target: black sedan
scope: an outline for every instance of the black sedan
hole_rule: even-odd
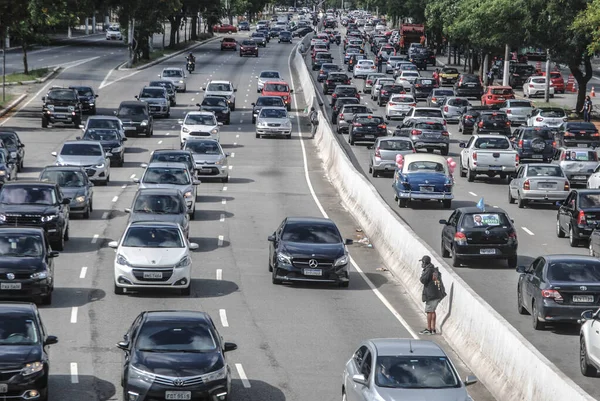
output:
[[[222,122],[226,125],[229,125],[231,121],[231,110],[228,103],[226,98],[221,96],[216,96],[207,96],[203,99],[202,103],[197,104],[201,111],[210,111],[214,113],[216,118],[218,122]]]
[[[9,400],[48,400],[49,393],[48,388],[50,366],[47,346],[58,343],[57,337],[47,334],[42,323],[38,309],[34,304],[24,303],[2,302],[0,306],[0,331],[2,335],[0,341],[0,363],[4,368],[3,374],[0,380],[0,386],[3,390],[1,398]]]
[[[70,200],[69,216],[79,215],[86,219],[90,218],[90,214],[93,210],[93,190],[94,184],[89,180],[84,168],[79,166],[47,166],[40,172],[39,181],[47,181],[57,183],[64,196]]]
[[[335,88],[332,94],[331,106],[335,106],[338,98],[347,97],[355,97],[360,103],[360,93],[358,89],[354,86],[348,85],[340,85],[338,84]]]
[[[96,99],[98,96],[91,87],[85,86],[73,86],[69,88],[77,91],[80,103],[81,103],[83,113],[84,112],[88,112],[93,115],[97,114],[96,113]]]
[[[25,150],[24,151],[25,145],[21,141],[18,135],[15,131],[9,130],[2,130],[0,133],[0,139],[3,143],[4,147],[8,152],[8,156],[9,160],[14,160],[18,171],[22,170],[24,164]]]
[[[329,73],[333,72],[337,72],[341,71],[341,69],[337,64],[331,63],[325,63],[321,65],[321,69],[319,70],[317,78],[317,82],[322,82],[327,79]]]
[[[352,120],[346,120],[349,124],[348,139],[348,144],[353,145],[357,142],[364,142],[373,143],[380,137],[387,136],[387,127],[384,118],[381,116],[374,115],[369,113],[362,113],[358,114],[355,114]]]
[[[252,117],[252,124],[255,124],[258,116],[263,107],[285,107],[283,99],[279,96],[261,96],[257,99],[256,103],[252,103],[253,108]]]
[[[439,220],[440,224],[444,225],[441,235],[441,248],[442,256],[446,258],[451,257],[453,266],[458,268],[464,262],[477,260],[506,259],[510,268],[517,268],[517,252],[518,244],[516,231],[510,218],[506,212],[499,208],[491,207],[484,211],[476,207],[457,208],[447,220]]]
[[[500,134],[510,136],[511,134],[511,126],[506,112],[500,111],[484,111],[479,114],[479,116],[475,122],[475,133],[479,135],[482,134]]]
[[[336,283],[342,287],[349,287],[349,274],[348,269],[349,257],[346,250],[346,245],[352,244],[352,240],[343,240],[341,235],[335,223],[329,219],[319,218],[288,217],[284,220],[273,234],[268,237],[269,244],[269,270],[272,274],[272,284],[279,284],[283,282],[306,282],[310,281],[328,283]]]
[[[224,353],[238,349],[235,343],[222,342],[222,338],[209,315],[203,312],[191,311],[145,311],[138,316],[117,347],[125,352],[125,361],[122,374],[123,399],[141,401],[164,400],[222,400],[231,399],[231,372]]]
[[[377,104],[381,107],[386,105],[390,98],[394,94],[407,94],[403,85],[393,83],[395,84],[385,84],[380,88],[377,100]]]
[[[327,95],[334,91],[338,85],[349,85],[351,81],[347,74],[339,72],[334,73],[330,72],[327,77],[323,85],[323,93]]]
[[[567,233],[569,237],[569,242],[572,247],[577,247],[583,241],[587,241],[595,228],[600,222],[600,190],[596,189],[572,189],[564,202],[559,202],[556,225],[556,235],[562,239]]]
[[[517,270],[520,274],[517,286],[517,307],[520,314],[531,314],[533,329],[538,330],[544,329],[547,323],[568,322],[575,324],[585,310],[598,309],[600,302],[600,260],[590,256],[568,255],[549,255],[538,257],[528,266],[519,266]]]

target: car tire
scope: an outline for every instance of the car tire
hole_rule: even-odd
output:
[[[538,314],[537,305],[535,301],[535,299],[532,303],[532,314],[531,312],[532,320],[532,327],[536,330],[543,330],[545,327],[545,323],[540,321],[538,318]]]
[[[350,134],[348,138],[348,143],[352,146],[354,146],[355,143],[352,136]]]
[[[338,286],[341,288],[348,288],[349,286],[349,281],[342,281],[338,283]]]
[[[225,121],[225,125],[230,125],[231,121],[230,117]]]
[[[124,289],[120,287],[118,287],[115,283],[114,286],[114,294],[119,295],[125,294],[124,293]]]
[[[241,51],[239,55],[240,58],[243,57]]]
[[[255,138],[260,139],[261,137],[261,135],[257,133],[255,134]]]
[[[580,369],[583,376],[590,377],[596,377],[598,373],[597,368],[590,363],[588,358],[585,339],[582,335],[580,338]]]
[[[58,241],[54,241],[52,244],[52,248],[55,250],[59,251],[63,251],[64,249],[65,243],[64,238],[64,234],[61,233],[60,239]]]
[[[452,204],[452,200],[448,199],[446,199],[442,201],[443,208],[446,209],[450,209]]]
[[[580,242],[581,241],[577,238],[575,238],[575,234],[572,226],[570,226],[569,229],[569,245],[572,247],[578,247]]]
[[[459,257],[458,258],[453,250],[452,252],[452,266],[455,267],[461,267],[462,263]]]
[[[515,202],[515,198],[513,198],[510,190],[510,188],[509,186],[508,193],[508,200],[509,204],[514,204]]]
[[[256,124],[256,120],[253,116],[252,120],[252,124]]]
[[[448,258],[450,257],[450,253],[446,248],[444,244],[444,242],[442,239],[440,248],[441,250],[441,254],[443,258]]]
[[[528,205],[528,200],[526,199],[522,199],[520,195],[521,194],[517,194],[517,199],[518,207],[522,209],[523,208]]]
[[[48,126],[48,120],[46,118],[42,117],[42,119],[41,124],[42,128],[47,128]]]
[[[255,58],[258,58],[259,57],[259,53],[258,52],[255,54]]]
[[[528,313],[527,309],[525,308],[523,304],[522,291],[520,287],[521,286],[518,286],[517,291],[517,309],[519,314],[522,315],[527,315]]]
[[[379,174],[376,169],[370,167],[369,169],[372,175],[372,177],[376,178],[380,175]]]
[[[562,229],[559,221],[557,217],[556,226],[556,234],[558,238],[563,238],[565,237],[565,233]]]
[[[83,213],[82,218],[85,219],[89,219],[90,217],[90,209],[89,204],[87,210]]]
[[[404,208],[408,207],[408,204],[409,200],[404,198],[399,198],[398,201],[398,205],[400,208]]]
[[[449,153],[449,147],[447,147],[442,149],[441,150],[441,155],[443,156],[447,156]]]
[[[282,280],[276,278],[275,273],[276,275],[276,269],[273,269],[272,272],[272,284],[277,285],[278,285],[282,284]]]
[[[507,264],[510,269],[516,269],[518,261],[517,257],[515,256],[513,257],[509,257],[507,260]]]
[[[228,183],[229,181],[229,176],[225,176],[227,177],[223,177],[221,180],[222,183]]]
[[[467,168],[467,178],[468,182],[474,182],[475,178],[475,173],[469,168]]]

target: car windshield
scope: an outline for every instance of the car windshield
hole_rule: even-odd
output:
[[[341,113],[344,114],[349,114],[366,113],[370,112],[370,111],[367,106],[359,105],[351,105],[343,107]]]
[[[202,104],[204,106],[210,106],[227,107],[227,104],[225,99],[224,98],[216,97],[207,97],[203,99]]]
[[[78,87],[76,89],[79,96],[85,96],[87,97],[94,96],[94,94],[91,88],[85,87]]]
[[[185,147],[186,150],[190,150],[191,152],[196,154],[211,155],[218,155],[222,153],[221,149],[216,141],[212,140],[213,141],[198,141],[192,140],[186,142]]]
[[[191,164],[192,157],[189,153],[185,152],[179,153],[172,153],[168,151],[164,152],[156,152],[152,154],[150,162],[174,162],[187,164]]]
[[[164,98],[164,91],[166,91],[162,88],[144,88],[138,97],[143,98]]]
[[[3,152],[0,152],[0,164],[6,164],[7,161],[6,160],[7,155]]]
[[[242,43],[243,46],[252,46],[254,47],[256,45],[254,41],[252,40],[244,40]]]
[[[43,253],[43,240],[41,236],[37,235],[6,234],[5,234],[0,236],[0,257],[41,257]]]
[[[236,42],[234,38],[223,38],[223,42],[231,43],[235,43]]]
[[[594,124],[589,122],[578,122],[576,123],[569,123],[566,128],[566,130],[571,131],[586,130],[590,130],[595,131],[596,129]]]
[[[354,122],[355,123],[366,125],[377,125],[385,123],[383,117],[373,116],[369,116],[367,117],[357,117]]]
[[[267,84],[264,86],[264,90],[268,92],[288,92],[289,88],[287,84],[283,84],[271,83],[272,84]]]
[[[383,140],[379,142],[379,146],[382,150],[405,151],[409,151],[413,149],[413,145],[411,141],[407,140]]]
[[[446,357],[424,356],[379,356],[376,363],[375,382],[379,387],[394,388],[423,388],[428,389],[457,388],[461,386],[459,379],[448,359]]]
[[[507,138],[495,138],[493,137],[489,138],[483,137],[479,137],[475,142],[475,148],[482,149],[494,149],[503,150],[511,148],[511,144]]]
[[[464,75],[462,78],[462,82],[467,83],[480,83],[479,77],[475,75]]]
[[[533,78],[532,77],[531,82],[538,84],[545,84],[546,80],[546,79],[542,77],[543,78]]]
[[[167,321],[149,321],[144,324],[140,330],[136,345],[137,350],[144,352],[213,352],[217,350],[217,343],[216,336],[212,331],[207,324],[199,321],[171,320]]]
[[[117,120],[101,119],[88,119],[87,124],[87,129],[119,129],[119,124]]]
[[[227,83],[213,83],[209,84],[206,91],[211,92],[209,91],[222,92],[231,92],[232,90],[231,85]]]
[[[419,73],[415,71],[404,71],[401,76],[404,77],[418,77],[419,75]]]
[[[508,88],[499,88],[495,89],[491,89],[491,94],[494,95],[513,95],[514,93],[512,89]]]
[[[558,110],[541,110],[540,112],[540,116],[544,117],[555,118],[562,118],[566,117],[566,115],[565,111],[561,109],[556,109]]]
[[[596,151],[578,150],[574,151],[565,151],[565,160],[572,161],[591,161],[595,162],[598,161],[598,157]]]
[[[458,70],[454,68],[443,68],[442,71],[443,74],[459,74]]]
[[[7,147],[17,147],[18,143],[17,139],[16,134],[15,134],[9,132],[5,133],[0,133],[0,139],[4,144]]]
[[[516,108],[532,108],[534,107],[531,102],[525,101],[520,101],[516,100],[518,101],[511,101],[507,107]]]
[[[61,150],[60,155],[67,156],[102,156],[102,148],[100,144],[95,144],[87,143],[89,144],[81,143],[71,143],[67,144],[64,144]]]
[[[286,224],[281,239],[284,241],[302,243],[311,243],[336,244],[343,242],[337,229],[334,225],[330,224],[314,222],[315,223],[290,223]]]
[[[470,104],[468,100],[464,99],[452,99],[448,100],[448,106],[464,107],[468,106]]]
[[[440,122],[435,122],[428,121],[424,122],[417,122],[414,127],[414,128],[419,129],[429,130],[440,131],[444,131],[445,129],[444,125]]]
[[[559,166],[538,166],[530,164],[527,170],[527,177],[564,177],[564,174],[562,170]]]
[[[481,115],[481,119],[486,121],[497,122],[504,122],[508,119],[507,115],[498,113],[491,113],[487,114],[487,113]]]
[[[432,96],[435,97],[454,96],[454,94],[453,90],[449,90],[439,89],[437,90],[435,90],[432,92]]]
[[[343,88],[337,87],[335,91],[338,95],[345,96],[352,96],[356,94],[357,93],[357,89],[355,88]]]
[[[190,180],[188,176],[185,169],[170,167],[149,167],[146,171],[143,178],[142,182],[146,184],[160,184],[183,185],[190,185]]]
[[[585,262],[564,261],[562,262],[549,262],[547,270],[547,276],[550,281],[571,282],[580,282],[578,283],[592,282],[596,283],[600,281],[600,263],[595,261]]]
[[[513,73],[525,75],[530,75],[535,73],[535,69],[534,66],[530,65],[516,65],[512,68],[513,72]]]
[[[48,205],[56,205],[57,201],[56,194],[53,188],[45,186],[40,187],[32,186],[25,186],[21,187],[15,186],[4,186],[0,192],[0,203],[5,204],[11,204]]]
[[[281,78],[279,72],[275,71],[264,71],[260,73],[260,78]]]
[[[260,113],[259,118],[272,118],[276,119],[279,118],[279,119],[288,117],[287,116],[287,112],[285,109],[263,108]]]
[[[146,113],[146,107],[142,105],[137,106],[131,105],[127,105],[125,106],[121,106],[118,112],[119,117],[120,116],[130,116],[145,115]]]
[[[82,172],[78,171],[68,170],[64,170],[51,169],[43,171],[40,177],[40,181],[46,181],[53,182],[57,184],[61,187],[81,187],[85,186],[85,179]]]
[[[77,98],[76,93],[77,92],[70,89],[59,89],[55,90],[51,90],[48,94],[47,98],[50,100],[76,100]]]
[[[83,139],[87,140],[102,141],[117,141],[120,137],[119,131],[112,129],[89,129],[84,133]]]
[[[424,117],[439,118],[443,118],[441,110],[435,109],[415,109],[414,112],[414,117]]]
[[[133,208],[133,212],[161,214],[177,214],[184,213],[186,210],[185,206],[182,202],[181,198],[175,195],[161,194],[149,194],[145,195],[143,194],[137,197]]]
[[[159,86],[164,88],[168,90],[166,91],[173,91],[173,84],[169,82],[165,81],[151,81],[149,85],[150,86]]]
[[[390,102],[403,103],[407,103],[409,104],[416,103],[416,101],[413,97],[407,96],[401,95],[403,96],[392,96],[390,100]]]
[[[279,97],[259,97],[256,102],[256,106],[277,106],[284,107],[284,105],[283,100]]]
[[[40,341],[37,327],[34,321],[27,316],[11,316],[9,318],[0,319],[0,346],[23,345],[32,345],[36,344]]]
[[[415,161],[410,163],[407,167],[407,172],[445,172],[444,165],[440,163],[431,161]]]
[[[162,76],[166,78],[181,78],[183,77],[183,73],[182,70],[176,70],[170,69],[168,70],[163,70]]]
[[[123,240],[122,245],[124,247],[158,248],[185,248],[185,243],[178,229],[173,227],[159,227],[139,226],[141,227],[131,226],[127,231]]]
[[[214,115],[204,114],[188,114],[184,121],[184,125],[204,125],[213,126],[218,124]]]
[[[334,64],[326,63],[321,66],[321,69],[325,71],[339,71],[339,67],[338,66]]]
[[[348,76],[344,74],[340,73],[330,73],[328,77],[328,80],[331,81],[344,81],[348,80]]]

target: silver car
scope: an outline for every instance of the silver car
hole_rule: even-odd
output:
[[[519,208],[522,208],[530,202],[545,202],[554,204],[555,202],[564,200],[570,192],[570,184],[566,176],[561,167],[554,164],[522,164],[518,170],[516,178],[511,181],[509,185],[508,196],[509,203],[515,203],[517,200]]]
[[[265,82],[276,81],[283,81],[283,77],[281,75],[279,71],[271,70],[267,70],[269,71],[262,71],[257,77],[257,93],[261,93],[265,83]]]
[[[467,107],[471,106],[470,102],[466,98],[456,97],[448,97],[444,99],[441,105],[441,108],[444,119],[449,122],[454,122],[458,123],[460,117],[467,111]]]
[[[148,103],[150,113],[154,116],[161,116],[167,118],[170,116],[170,106],[169,97],[166,88],[160,86],[156,87],[147,86],[143,88],[140,92],[138,96],[135,96],[135,98],[143,102]]]
[[[235,93],[237,89],[233,87],[232,83],[228,81],[222,81],[214,80],[209,82],[207,86],[201,89],[205,92],[204,96],[218,96],[225,97],[230,107],[230,111],[235,111],[236,100]]]
[[[338,117],[337,124],[337,133],[340,134],[344,133],[348,133],[350,123],[347,121],[351,121],[354,117],[355,114],[369,113],[373,113],[372,109],[365,105],[357,104],[346,104],[341,107]]]
[[[391,74],[393,73],[396,66],[398,62],[404,62],[408,61],[406,56],[392,56],[387,60],[386,65],[386,72],[387,74]]]
[[[389,78],[378,78],[375,82],[372,88],[371,93],[371,100],[376,100],[379,96],[379,89],[386,84],[393,84],[395,83],[395,79]]]
[[[394,172],[396,168],[396,155],[402,155],[411,154],[416,152],[413,143],[410,139],[400,137],[386,136],[377,139],[373,146],[368,146],[371,150],[369,160],[369,173],[371,173],[373,177],[377,177],[384,172]]]
[[[128,224],[135,222],[142,221],[170,222],[179,224],[182,228],[185,234],[186,238],[189,238],[189,220],[195,216],[189,216],[184,196],[179,190],[172,188],[146,188],[138,190],[134,197],[131,208],[126,208],[124,211],[130,215]]]
[[[346,364],[343,374],[342,392],[342,401],[415,400],[440,401],[456,400],[470,401],[466,387],[477,382],[475,376],[468,376],[463,383],[460,378],[456,368],[439,345],[432,341],[394,338],[388,339],[373,339],[365,341],[361,344]]]
[[[528,116],[532,113],[535,107],[530,100],[511,99],[506,101],[500,105],[500,111],[503,111],[507,113],[507,116],[512,126],[527,124],[527,120]]]
[[[593,173],[599,163],[596,151],[591,148],[571,148],[561,147],[555,151],[552,163],[560,166],[571,184],[573,185],[577,184],[587,186],[588,179]]]
[[[432,90],[427,99],[427,103],[428,107],[440,107],[446,97],[454,97],[455,95],[454,90],[446,88],[437,88]]]
[[[224,152],[219,142],[213,139],[191,139],[185,142],[183,149],[191,151],[195,164],[195,170],[197,175],[209,178],[216,178],[221,180],[221,182],[226,183],[229,181],[229,171],[228,158],[229,154]]]
[[[363,93],[371,93],[371,90],[377,78],[382,78],[387,76],[383,73],[371,73],[366,76],[364,83],[363,89]]]
[[[139,184],[139,188],[172,188],[181,191],[184,195],[188,212],[193,215],[196,207],[196,186],[201,182],[194,179],[186,164],[180,163],[153,162],[148,164],[141,178],[134,178],[133,181]]]
[[[173,67],[164,68],[159,76],[161,80],[169,81],[173,83],[177,90],[181,92],[186,92],[186,74],[183,68]]]
[[[78,140],[76,141],[68,141],[64,143],[60,151],[51,153],[56,159],[55,165],[62,166],[78,166],[84,168],[90,181],[107,185],[110,180],[110,161],[111,153],[105,153],[101,143],[97,141]]]
[[[260,138],[263,136],[284,136],[289,140],[291,137],[292,125],[286,107],[263,107],[258,115],[256,123],[256,138]]]

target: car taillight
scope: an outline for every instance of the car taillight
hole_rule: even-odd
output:
[[[412,130],[411,133],[411,135],[421,135],[422,133],[422,131],[420,130]]]
[[[511,122],[510,121],[506,121],[506,126],[510,126],[511,124]]]
[[[336,98],[337,96],[336,92],[335,94],[334,92],[332,95],[332,98]]]
[[[517,239],[517,235],[515,231],[513,231],[508,233],[508,239],[511,240],[516,241]]]
[[[530,182],[531,181],[527,180],[523,183],[523,188],[524,190],[528,190],[532,189],[530,187]]]
[[[444,112],[448,112],[449,111],[449,107],[447,106],[444,107]]]
[[[543,290],[542,289],[541,294],[543,298],[551,298],[555,300],[553,301],[559,302],[563,302],[563,298],[561,294],[556,290],[552,289],[546,289],[548,290]]]
[[[381,90],[381,94],[387,94],[388,92],[389,91],[383,90]]]
[[[326,80],[326,82],[328,85],[332,84],[332,81],[330,80]]]
[[[434,102],[438,100],[436,99],[438,98],[432,97],[432,101],[434,101]]]
[[[394,102],[388,102],[388,105],[393,106],[398,105]]]
[[[356,93],[355,97],[358,99],[360,99],[360,94],[358,93]]]
[[[375,150],[375,157],[379,157],[379,158],[381,157],[380,148],[381,147],[377,147]]]
[[[536,119],[537,122],[542,122],[543,120],[543,118],[539,117],[537,118]]]
[[[512,114],[512,111],[509,109],[507,109],[506,112],[508,114]]]
[[[515,154],[515,165],[518,165],[520,160],[518,153],[516,156]]]
[[[372,84],[372,80],[367,80],[366,83],[367,85],[371,85]]]
[[[473,152],[472,157],[472,159],[475,163],[477,160],[477,152]]]
[[[417,88],[419,88],[423,85],[417,84],[415,84],[416,89]]]
[[[458,245],[466,245],[467,243],[467,239],[466,235],[462,232],[457,232],[456,234],[455,232],[454,240],[457,244]]]
[[[387,128],[386,124],[381,124],[377,126],[379,127],[378,128],[382,129],[386,129]]]
[[[534,85],[533,84],[529,84],[530,89],[531,88],[534,88]]]
[[[416,103],[413,103],[408,106],[415,107],[416,107]]]
[[[596,137],[600,136],[600,132],[599,134],[597,130],[596,132],[591,135],[591,136]]]
[[[464,118],[467,119],[471,119],[474,117],[470,115],[465,115]]]
[[[582,211],[580,211],[578,215],[577,224],[580,225],[586,224],[585,215],[586,214]]]
[[[521,140],[523,139],[519,140],[518,145],[519,148],[523,148],[523,140]]]
[[[556,148],[556,143],[554,140],[552,143],[552,147],[555,148]]]
[[[339,119],[342,120],[344,119],[344,114],[342,113],[339,114]]]
[[[564,184],[564,191],[570,191],[570,186],[568,181],[565,181]]]
[[[483,121],[480,121],[478,124],[478,125],[481,129],[483,126]]]
[[[324,74],[324,70],[320,70],[319,72],[320,74]]]
[[[442,134],[442,136],[449,136],[449,132],[447,131],[443,131]]]
[[[353,122],[353,126],[356,127],[360,127],[363,125],[360,123],[355,122],[354,124]]]

